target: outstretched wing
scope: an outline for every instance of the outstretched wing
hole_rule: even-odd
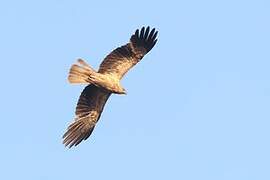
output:
[[[110,93],[95,86],[91,84],[86,87],[85,88],[81,94],[76,108],[76,115],[75,122],[68,126],[67,131],[63,136],[64,140],[63,139],[63,144],[65,144],[65,146],[69,146],[69,148],[75,145],[76,147],[82,140],[86,140],[91,134],[96,124],[99,119],[102,112],[105,104],[111,93]]]
[[[98,72],[104,74],[109,74],[113,75],[119,79],[121,79],[127,71],[140,61],[143,57],[146,54],[153,48],[157,41],[156,37],[158,32],[153,28],[150,33],[150,29],[148,26],[147,28],[143,27],[139,32],[138,28],[135,33],[131,36],[130,41],[129,43],[114,50],[105,58],[101,64]]]

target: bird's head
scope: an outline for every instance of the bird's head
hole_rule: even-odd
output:
[[[126,91],[122,86],[121,89],[119,92],[119,94],[125,94],[126,96],[127,92]]]
[[[125,89],[123,87],[122,90],[122,94],[125,94],[126,96],[127,93]]]

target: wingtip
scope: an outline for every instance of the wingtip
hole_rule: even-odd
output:
[[[132,37],[146,40],[150,40],[154,41],[157,36],[158,32],[156,29],[157,28],[152,28],[152,30],[150,26],[145,27],[144,25],[142,28],[138,29],[137,28],[135,32],[132,36]]]
[[[75,120],[74,122],[69,125],[66,131],[62,137],[63,141],[61,142],[63,143],[65,147],[71,148],[71,147],[79,145],[82,141],[87,139],[92,133],[94,129],[95,125],[96,124],[92,124],[89,126],[86,121],[87,121],[87,116],[79,120],[80,119]]]
[[[142,28],[138,29],[136,29],[135,33],[132,35],[130,40],[132,45],[133,50],[136,51],[140,52],[141,54],[145,54],[151,50],[155,45],[157,41],[157,36],[158,32],[155,27],[151,29],[150,26],[143,26]],[[143,47],[145,50],[145,52],[141,52],[144,51],[141,49],[139,49]],[[136,49],[137,47],[137,51]]]

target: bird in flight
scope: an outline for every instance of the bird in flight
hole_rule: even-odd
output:
[[[91,135],[96,124],[100,117],[106,102],[112,93],[117,94],[126,94],[126,91],[120,83],[120,81],[125,74],[135,65],[153,48],[157,41],[157,32],[154,27],[151,31],[149,25],[147,28],[143,27],[139,30],[137,29],[130,39],[129,43],[113,50],[101,63],[98,71],[96,71],[82,59],[78,59],[77,64],[73,64],[69,71],[68,81],[72,84],[87,84],[80,96],[77,105],[75,113],[75,121],[69,125],[66,132],[63,136],[63,144],[69,147],[76,146]]]

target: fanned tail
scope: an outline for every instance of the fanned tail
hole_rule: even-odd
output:
[[[84,60],[80,59],[78,59],[78,64],[73,64],[69,72],[68,81],[73,84],[83,83],[87,83],[87,84],[91,83],[90,75],[91,76],[94,72],[95,74],[95,70],[88,65]]]

